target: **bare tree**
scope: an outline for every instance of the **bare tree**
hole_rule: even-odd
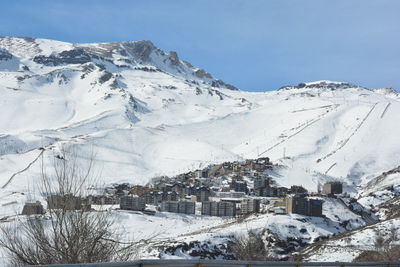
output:
[[[18,221],[13,225],[0,227],[0,244],[8,253],[12,266],[55,264],[124,261],[134,257],[136,252],[136,243],[121,242],[121,235],[116,232],[113,219],[110,210],[91,211],[83,206],[88,187],[95,179],[93,167],[94,160],[92,156],[84,168],[76,153],[61,149],[60,155],[54,155],[53,170],[51,174],[47,173],[42,162],[41,181],[41,191],[47,200],[48,212],[43,216],[32,216]]]
[[[237,259],[242,260],[258,260],[262,261],[269,260],[275,260],[276,258],[274,253],[271,249],[267,248],[264,242],[261,234],[254,231],[248,230],[246,234],[234,237],[231,241],[230,248],[231,248],[231,252],[235,255]]]

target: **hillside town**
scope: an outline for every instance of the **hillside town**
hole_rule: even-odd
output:
[[[266,157],[254,159],[249,159],[242,162],[225,162],[221,164],[210,165],[206,168],[185,173],[172,177],[163,176],[153,178],[149,184],[145,185],[116,184],[103,189],[100,194],[91,194],[84,198],[80,198],[72,195],[63,196],[51,195],[47,197],[48,209],[90,210],[92,205],[118,205],[121,210],[137,211],[152,215],[158,212],[166,212],[209,216],[232,217],[260,213],[286,214],[291,213],[309,216],[323,217],[323,197],[335,197],[343,193],[343,185],[339,182],[329,182],[318,188],[318,192],[309,192],[300,185],[294,185],[289,188],[278,186],[276,182],[269,174],[276,166]],[[22,214],[29,215],[46,213],[40,201],[25,204]]]

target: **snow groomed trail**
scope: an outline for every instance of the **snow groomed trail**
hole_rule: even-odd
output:
[[[387,111],[391,104],[391,102],[389,102],[386,106],[383,112],[382,113],[380,118],[382,119],[385,115]]]
[[[331,169],[337,165],[336,161],[335,163],[332,164],[325,172],[326,175]]]
[[[264,151],[257,155],[260,156],[270,151],[276,147],[286,142],[292,138],[296,136],[302,132],[306,129],[314,124],[319,121],[327,115],[332,111],[337,109],[340,105],[336,104],[331,110],[327,110],[327,112],[318,116],[318,117],[310,122],[307,122],[302,125],[306,124],[305,125],[305,126],[296,132],[288,136],[284,139],[268,148]],[[325,106],[328,107],[332,107],[330,106]],[[300,128],[302,126],[301,124]]]
[[[17,176],[19,174],[24,172],[30,168],[43,154],[45,150],[43,149],[42,148],[38,156],[23,169],[13,174],[8,180],[1,188],[2,189],[4,189],[11,183],[15,176]]]
[[[317,160],[317,163],[319,163],[335,154],[337,152],[345,146],[356,133],[362,126],[368,118],[375,108],[378,103],[375,103],[363,119],[351,134],[348,138],[346,138],[338,148],[332,151],[323,157]]]

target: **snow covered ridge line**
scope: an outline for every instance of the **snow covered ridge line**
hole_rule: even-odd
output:
[[[324,80],[323,81],[319,81],[303,83],[299,83],[298,85],[290,86],[292,85],[286,86],[284,86],[278,89],[279,90],[301,89],[306,89],[310,88],[317,89],[329,89],[334,90],[338,89],[359,88],[367,89],[367,88],[348,83],[349,82],[340,82]]]
[[[180,60],[176,52],[173,51],[166,53],[155,46],[152,42],[147,40],[128,42],[96,43],[78,44],[34,38],[0,37],[0,61],[15,59],[20,61],[25,69],[27,64],[22,64],[30,61],[40,65],[49,67],[64,66],[72,64],[83,64],[91,62],[106,64],[112,64],[120,68],[132,68],[136,66],[151,65],[167,73],[206,83],[214,87],[224,88],[232,90],[239,90],[234,86],[213,77],[210,73],[195,67],[188,62]]]
[[[390,94],[398,96],[399,92],[395,89],[390,87],[386,88],[370,89],[363,86],[358,85],[347,82],[343,82],[324,80],[320,80],[322,81],[307,82],[303,82],[296,85],[289,85],[280,87],[278,90],[279,91],[295,89],[311,89],[334,90],[339,90],[355,88],[358,89],[362,89],[371,91],[373,90],[380,93],[385,94]]]

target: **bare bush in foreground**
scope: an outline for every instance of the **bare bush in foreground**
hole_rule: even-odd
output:
[[[238,260],[256,260],[265,261],[269,260],[271,261],[276,259],[272,250],[266,247],[261,234],[249,230],[245,235],[238,236],[234,237],[231,241],[231,252],[235,255]]]
[[[121,243],[121,237],[115,230],[113,219],[109,210],[92,211],[72,204],[75,200],[79,203],[85,196],[89,183],[93,182],[93,158],[84,168],[78,161],[77,155],[64,150],[54,158],[52,175],[48,175],[42,166],[41,191],[47,198],[47,206],[52,208],[48,210],[45,216],[32,216],[20,220],[11,225],[0,227],[0,244],[8,253],[12,266],[78,263],[121,261],[129,260],[135,256],[136,247],[134,243]]]
[[[400,261],[400,238],[398,237],[397,230],[393,224],[389,232],[390,233],[385,233],[376,228],[375,233],[375,238],[374,245],[375,249],[371,251],[365,251],[361,253],[358,257],[353,260],[356,262],[371,262],[384,261],[382,262],[389,261]]]

